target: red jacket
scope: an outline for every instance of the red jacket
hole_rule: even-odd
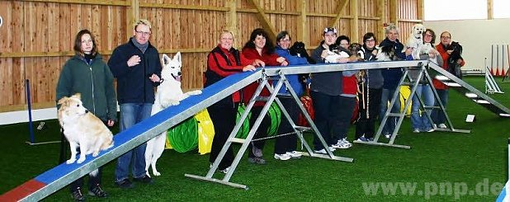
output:
[[[450,56],[447,52],[443,45],[440,42],[437,46],[436,44],[436,49],[440,54],[443,60],[443,64],[442,68],[446,70],[448,70],[448,60]],[[434,78],[433,80],[433,84],[436,89],[440,89],[443,90],[448,89],[448,86],[447,86],[440,81]],[[465,64],[465,63],[464,59],[460,65],[460,66],[464,66]]]
[[[229,50],[223,48],[219,45],[211,51],[208,56],[207,67],[207,72],[205,73],[204,88],[215,83],[223,78],[236,73],[242,72],[244,66],[252,64],[254,60],[247,59],[243,54],[240,54],[240,52],[233,48]],[[233,93],[233,102],[240,102],[240,96],[239,92]]]
[[[357,90],[358,88],[356,74],[353,75],[349,77],[345,76],[343,76],[342,81],[342,88],[343,86],[342,93],[345,94],[355,95],[357,94]]]
[[[259,55],[258,51],[256,49],[252,48],[244,48],[242,51],[242,55],[243,55],[247,58],[253,60],[258,59],[262,60],[265,64],[267,66],[278,66],[281,64],[276,61],[279,56],[275,53],[268,54],[266,49],[263,49],[262,54],[263,55]],[[243,95],[242,95],[244,103],[248,104],[251,98],[255,92],[259,84],[258,82],[254,82],[243,89]],[[269,96],[270,94],[266,87],[261,92],[260,96]],[[254,106],[262,106],[266,103],[263,101],[257,101]]]

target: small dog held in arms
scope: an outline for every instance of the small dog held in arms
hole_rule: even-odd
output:
[[[99,152],[107,149],[113,146],[113,135],[111,132],[101,120],[87,110],[82,104],[81,95],[78,93],[70,97],[64,97],[59,100],[58,103],[60,107],[58,111],[58,120],[70,145],[71,155],[70,159],[65,163],[71,164],[76,161],[77,148],[80,147],[80,156],[77,163],[81,163],[86,159],[86,155],[90,154],[94,157],[98,156]]]
[[[379,50],[376,56],[377,61],[394,61],[398,60],[398,58],[396,54],[396,51],[394,46],[384,46],[382,47],[378,47]]]
[[[402,50],[402,52],[405,52],[406,48],[414,48],[413,49],[411,56],[412,54],[413,59],[418,60],[420,57],[420,52],[422,51],[423,41],[423,34],[426,30],[423,24],[415,24],[414,26],[413,24],[411,35],[409,36],[405,45],[407,47]]]
[[[184,93],[181,88],[181,65],[182,67],[181,53],[179,52],[171,59],[165,54],[163,54],[162,63],[161,82],[157,89],[155,96],[155,101],[152,108],[151,115],[153,115],[161,111],[170,106],[178,105],[180,101],[192,95],[197,95],[203,93],[199,90],[197,90]],[[166,131],[149,140],[147,143],[145,155],[146,169],[145,167],[146,173],[149,177],[149,166],[152,166],[152,172],[154,176],[158,176],[162,175],[156,170],[156,162],[161,156],[164,150],[166,141]]]
[[[306,50],[305,45],[303,42],[298,41],[294,43],[289,49],[290,54],[294,56],[302,57],[306,58],[309,64],[316,64],[315,60],[314,60],[311,58]]]

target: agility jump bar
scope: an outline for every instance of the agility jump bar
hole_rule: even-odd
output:
[[[61,164],[53,168],[9,191],[0,196],[0,201],[38,201],[61,189],[74,181],[98,168],[151,139],[215,103],[261,78],[264,71],[267,76],[276,76],[280,74],[291,74],[314,73],[331,72],[351,70],[376,69],[390,68],[413,67],[425,64],[427,60],[414,60],[410,61],[368,62],[333,64],[322,64],[282,67],[268,67],[259,69],[253,72],[245,72],[227,77],[212,85],[202,90],[202,94],[193,96],[181,101],[179,105],[169,107],[126,130],[119,133],[114,136],[114,147],[100,153],[95,159],[91,155],[87,155],[87,159],[82,164]]]

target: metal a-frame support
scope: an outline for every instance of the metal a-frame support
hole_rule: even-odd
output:
[[[433,92],[435,103],[438,103],[438,106],[425,106],[425,105],[420,95],[416,95],[416,90],[420,81],[425,78],[427,85],[433,86],[432,80],[427,70],[429,65],[423,65],[419,67],[419,71],[418,77],[413,79],[409,74],[410,69],[416,71],[416,67],[406,67],[404,73],[399,82],[397,89],[403,85],[407,85],[411,86],[411,90],[410,97],[405,101],[404,105],[404,109],[397,113],[391,113],[391,111],[396,102],[397,99],[399,99],[399,92],[398,90],[394,93],[384,117],[383,118],[375,136],[373,141],[366,142],[360,141],[353,141],[356,143],[366,144],[371,145],[386,146],[406,149],[410,149],[411,147],[407,145],[401,145],[395,144],[395,140],[398,135],[399,130],[403,121],[405,117],[405,113],[411,105],[413,96],[417,96],[420,103],[420,110],[423,112],[428,109],[439,109],[440,111],[446,118],[449,128],[442,130],[454,132],[469,133],[469,130],[455,129],[448,115],[447,114],[446,109],[443,105],[437,92],[433,87],[431,88]],[[390,118],[395,118],[397,119],[394,131],[391,135],[388,142],[379,142],[383,129],[386,123]],[[427,117],[431,123],[433,123],[432,119],[428,113],[424,113]]]
[[[429,67],[434,70],[441,74],[435,77],[438,80],[442,82],[446,85],[451,89],[455,90],[462,94],[466,97],[497,115],[506,118],[510,118],[510,109],[506,107],[492,98],[482,92],[449,72],[441,67],[440,67],[433,63],[429,63]]]
[[[263,71],[263,75],[255,92],[240,119],[234,128],[215,161],[210,168],[205,177],[189,174],[185,174],[186,177],[223,184],[237,188],[248,189],[246,185],[230,182],[230,179],[247,149],[259,127],[267,113],[272,103],[276,101],[284,116],[292,125],[297,136],[306,150],[305,156],[348,162],[353,162],[352,158],[336,156],[329,150],[326,150],[327,154],[318,154],[313,152],[313,151],[303,136],[303,131],[309,128],[298,126],[293,121],[289,114],[281,102],[276,96],[284,84],[290,93],[309,123],[314,134],[317,135],[324,148],[329,148],[310,116],[302,105],[300,100],[285,76],[285,75],[280,72],[278,81],[274,88],[268,83],[269,78]],[[255,122],[251,128],[246,139],[237,138],[235,137],[245,119],[247,118],[256,101],[260,101],[262,100],[266,102]],[[232,143],[241,143],[242,145],[238,151],[230,167],[222,180],[217,179],[213,177],[221,161]],[[265,86],[270,91],[271,95],[268,97],[261,97],[260,94]]]

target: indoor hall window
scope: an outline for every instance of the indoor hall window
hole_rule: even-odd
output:
[[[477,19],[487,19],[487,0],[424,0],[424,21],[450,20],[454,20]],[[507,0],[498,0],[506,3]]]

